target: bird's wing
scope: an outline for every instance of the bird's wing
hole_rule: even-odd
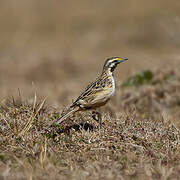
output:
[[[97,80],[88,85],[84,92],[77,98],[75,102],[71,105],[72,107],[76,105],[80,105],[93,104],[93,102],[95,103],[96,101],[101,100],[104,96],[104,95],[107,91],[105,87],[104,89],[103,82],[99,77],[99,79],[95,79]]]

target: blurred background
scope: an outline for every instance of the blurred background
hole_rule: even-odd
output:
[[[118,83],[128,76],[135,72],[151,68],[162,67],[167,64],[170,65],[180,60],[179,50],[180,44],[180,2],[177,0],[155,0],[147,1],[141,0],[137,1],[131,0],[115,0],[111,1],[107,0],[95,1],[75,0],[77,1],[57,0],[0,0],[0,88],[1,100],[8,96],[18,96],[18,88],[25,99],[33,97],[34,91],[40,96],[47,97],[51,105],[66,105],[79,95],[83,88],[100,73],[105,59],[114,56],[128,57],[129,61],[119,66],[116,72],[116,80]]]

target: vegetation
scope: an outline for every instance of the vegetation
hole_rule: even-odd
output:
[[[158,70],[152,71],[153,77],[150,83],[139,86],[129,87],[119,89],[113,101],[107,106],[102,109],[103,120],[102,129],[97,128],[99,123],[92,120],[90,112],[75,114],[60,125],[48,131],[46,129],[50,123],[59,117],[58,111],[45,103],[45,100],[38,100],[35,94],[33,103],[21,100],[21,96],[16,100],[10,98],[1,103],[0,112],[0,117],[1,121],[0,126],[1,139],[0,144],[0,177],[6,179],[90,179],[179,179],[180,173],[180,146],[179,139],[180,135],[179,126],[179,118],[180,98],[179,94],[180,90],[180,77],[177,69],[167,69],[163,71]]]
[[[180,40],[180,1],[161,0],[147,1],[142,0],[136,1],[86,1],[82,0],[70,1],[65,0],[57,1],[44,0],[18,1],[5,0],[0,2],[0,133],[0,180],[22,180],[27,179],[31,180],[52,179],[94,180],[99,179],[108,180],[113,179],[154,179],[180,179],[180,72],[178,68],[180,60],[179,52]],[[98,128],[99,123],[92,119],[91,112],[78,113],[70,117],[60,125],[47,130],[48,126],[60,116],[63,108],[70,104],[73,98],[76,98],[87,84],[100,73],[105,59],[113,56],[120,56],[129,58],[128,62],[120,65],[115,73],[116,85],[116,94],[106,106],[101,109],[103,119],[102,128]],[[164,68],[165,64],[169,68]]]

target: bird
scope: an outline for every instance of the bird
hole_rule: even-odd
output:
[[[96,79],[96,80],[89,84],[87,87],[80,95],[69,107],[65,112],[60,118],[56,120],[55,124],[58,125],[60,124],[72,114],[79,111],[94,110],[99,107],[104,106],[110,99],[113,95],[115,91],[115,84],[114,75],[113,73],[117,66],[121,63],[127,60],[128,60],[128,58],[116,57],[111,57],[106,60],[103,67],[102,72]]]

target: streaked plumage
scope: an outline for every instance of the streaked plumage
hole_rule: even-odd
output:
[[[90,83],[80,96],[72,103],[68,109],[68,110],[54,123],[59,124],[73,113],[78,111],[82,111],[90,109],[94,109],[101,106],[105,105],[115,92],[115,83],[113,73],[114,69],[116,68],[118,64],[126,60],[127,60],[127,58],[113,57],[108,59],[107,59],[104,64],[102,73],[94,82]]]

